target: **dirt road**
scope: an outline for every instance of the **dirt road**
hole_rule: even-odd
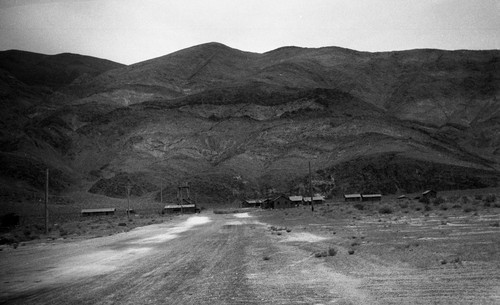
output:
[[[342,245],[342,237],[298,230],[270,231],[268,225],[245,213],[220,215],[207,213],[196,216],[181,216],[170,222],[140,228],[118,235],[66,243],[30,245],[0,252],[0,304],[427,304],[431,303],[452,304],[494,304],[500,300],[500,288],[495,282],[495,270],[485,276],[493,277],[486,288],[478,286],[479,291],[468,298],[465,294],[447,295],[454,292],[450,283],[444,284],[449,290],[440,293],[436,277],[430,278],[402,264],[390,264],[375,256],[349,255]],[[315,252],[328,244],[336,244],[337,256],[315,258]],[[413,286],[406,286],[409,278]],[[452,269],[448,280],[452,281]]]

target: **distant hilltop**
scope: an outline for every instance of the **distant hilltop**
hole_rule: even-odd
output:
[[[307,183],[308,161],[312,163],[315,193],[330,195],[349,193],[388,193],[497,186],[500,179],[500,51],[448,51],[427,49],[392,52],[369,53],[335,47],[315,48],[284,47],[263,54],[239,51],[218,43],[208,43],[128,66],[100,59],[73,54],[45,55],[19,51],[0,51],[0,94],[3,101],[0,164],[0,177],[4,196],[18,197],[43,187],[43,168],[49,167],[54,174],[51,184],[54,190],[62,193],[74,188],[114,197],[123,196],[125,184],[132,183],[132,196],[156,195],[161,179],[165,182],[164,196],[175,196],[178,181],[189,181],[194,191],[207,201],[231,200],[245,196],[256,198],[270,190],[302,194]]]

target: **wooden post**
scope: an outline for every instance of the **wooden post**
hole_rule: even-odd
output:
[[[48,234],[48,224],[49,220],[48,219],[49,215],[48,210],[48,203],[49,185],[49,170],[47,167],[46,171],[46,175],[45,192],[45,234]]]
[[[127,204],[128,202],[127,215],[128,219],[130,219],[130,201],[129,197],[130,195],[131,185],[129,184],[127,184]]]
[[[162,194],[163,186],[163,180],[161,180],[160,195],[160,199],[162,207],[163,207],[163,198]]]
[[[312,183],[311,165],[311,164],[310,160],[309,162],[309,183],[310,193],[311,207],[311,211],[314,212],[313,198]]]

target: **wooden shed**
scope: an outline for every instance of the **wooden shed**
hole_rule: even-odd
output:
[[[179,213],[188,214],[199,213],[200,211],[196,206],[195,204],[186,204],[182,205],[175,204],[171,205],[166,205],[163,209],[162,213],[165,214],[172,214]]]
[[[316,204],[323,204],[325,200],[324,196],[316,195],[317,196],[313,196],[313,203]],[[303,200],[304,200],[304,204],[309,205],[311,204],[311,197],[304,197]]]
[[[427,190],[423,192],[422,195],[425,198],[436,198],[437,196],[437,192],[434,190]]]
[[[381,201],[382,197],[382,194],[362,194],[362,201]]]
[[[344,198],[346,202],[361,201],[362,199],[361,194],[346,194],[345,193]]]
[[[97,208],[95,209],[82,209],[81,211],[81,215],[84,216],[95,216],[110,215],[114,215],[116,211],[116,209],[114,208]]]
[[[244,200],[241,202],[241,206],[244,207],[260,207],[262,203],[265,200],[259,199],[247,199],[249,200]]]
[[[303,204],[303,197],[301,196],[290,196],[289,198],[293,205],[297,206]]]
[[[273,203],[274,209],[279,209],[290,208],[294,207],[291,200],[286,196],[282,195],[279,196],[273,199]]]

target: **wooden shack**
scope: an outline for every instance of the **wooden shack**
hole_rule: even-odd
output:
[[[93,209],[82,209],[81,212],[81,216],[97,216],[110,215],[114,215],[116,211],[116,209],[114,208],[97,208]]]
[[[162,213],[165,214],[174,214],[178,213],[185,214],[190,214],[199,213],[200,209],[197,208],[195,204],[172,204],[170,205],[166,205],[163,209]]]
[[[265,200],[259,199],[250,199],[246,200],[243,200],[241,203],[241,207],[260,207],[262,203]]]
[[[427,198],[436,198],[437,196],[437,192],[434,190],[427,190],[422,193],[422,197]]]
[[[317,196],[313,196],[313,204],[323,204],[325,200],[324,196],[316,195]],[[303,197],[304,204],[309,205],[311,204],[311,197]]]
[[[281,195],[272,200],[272,208],[275,209],[280,209],[291,208],[294,206],[291,201],[287,196]]]
[[[362,199],[361,194],[345,194],[344,197],[345,201],[348,202],[358,201],[362,201]]]
[[[297,206],[302,205],[304,201],[303,202],[303,197],[301,196],[289,196],[289,198],[293,205]]]
[[[382,197],[382,194],[362,194],[362,201],[381,201]]]

